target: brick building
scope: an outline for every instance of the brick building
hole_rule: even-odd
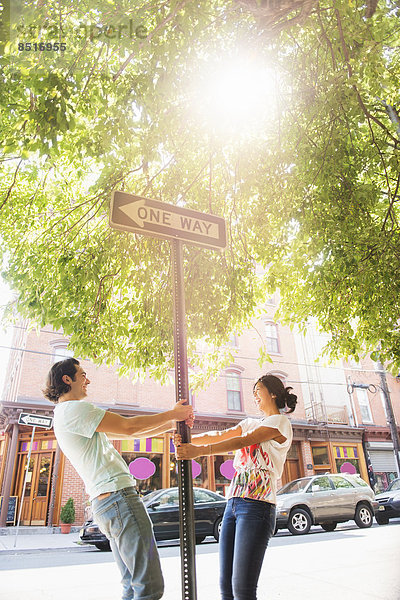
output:
[[[274,321],[275,304],[273,297],[261,310],[252,328],[232,337],[230,344],[234,360],[208,388],[192,395],[196,418],[193,433],[232,426],[247,416],[258,416],[252,397],[252,384],[262,373],[272,372],[293,388],[298,397],[298,407],[291,417],[295,437],[285,467],[282,484],[297,477],[320,472],[356,471],[368,482],[368,475],[365,452],[369,443],[370,457],[380,469],[380,482],[383,487],[396,474],[393,468],[393,452],[383,404],[379,394],[358,388],[349,393],[349,378],[355,383],[379,384],[379,377],[370,360],[360,365],[336,365],[326,366],[316,363],[316,356],[324,340],[311,326],[305,337]],[[0,485],[4,499],[14,497],[17,506],[22,495],[25,471],[33,427],[18,424],[19,413],[24,412],[45,416],[52,416],[54,406],[44,399],[41,391],[48,371],[52,363],[68,355],[68,340],[61,333],[45,327],[40,333],[28,332],[23,324],[16,328],[13,345],[16,349],[11,353],[0,412]],[[74,499],[77,525],[83,522],[87,498],[82,482],[72,466],[59,449],[52,430],[36,428],[34,436],[21,516],[21,524],[28,525],[58,524],[60,508],[70,496]],[[148,414],[170,408],[176,400],[172,372],[170,384],[162,386],[151,379],[134,383],[126,378],[119,378],[114,368],[98,367],[87,361],[81,361],[91,381],[88,399],[102,407],[126,416]],[[146,458],[154,471],[152,476],[136,480],[140,492],[177,484],[176,467],[171,437],[168,433],[156,438],[115,441],[115,446],[129,465],[139,458]],[[221,465],[232,459],[232,455],[199,458],[194,484],[224,493],[230,481],[221,473]],[[400,418],[400,383],[388,376],[397,422]],[[261,337],[265,343],[273,361],[260,368],[258,362]],[[7,514],[3,511],[1,525],[5,524]]]

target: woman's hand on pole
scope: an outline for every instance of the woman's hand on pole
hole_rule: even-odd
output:
[[[185,421],[186,425],[190,428],[193,428],[195,418],[193,412]]]
[[[181,445],[182,441],[181,435],[176,431],[175,431],[173,435],[173,441],[175,448],[176,448]]]

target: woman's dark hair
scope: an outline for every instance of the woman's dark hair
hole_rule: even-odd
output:
[[[269,373],[264,375],[257,380],[253,387],[253,392],[258,382],[265,386],[271,395],[275,396],[275,402],[279,410],[288,409],[284,412],[291,413],[295,410],[297,402],[297,397],[295,394],[291,393],[292,387],[285,387],[282,381],[277,377]]]
[[[62,380],[63,375],[68,375],[75,382],[76,368],[79,364],[79,361],[74,358],[68,358],[54,364],[50,370],[47,377],[45,389],[43,391],[44,396],[53,403],[58,403],[59,397],[64,394],[70,391],[71,387]]]

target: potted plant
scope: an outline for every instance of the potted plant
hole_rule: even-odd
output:
[[[61,509],[60,513],[61,529],[61,533],[70,533],[71,528],[71,524],[75,521],[75,511],[73,499],[69,498],[66,503]]]

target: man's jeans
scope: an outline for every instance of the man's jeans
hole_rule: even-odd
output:
[[[256,600],[256,590],[266,548],[275,528],[276,508],[274,504],[266,502],[242,498],[232,498],[228,500],[223,519],[219,544],[220,556],[220,584],[222,600]],[[266,597],[264,592],[262,598]]]
[[[106,498],[92,501],[93,518],[101,530],[108,538],[116,561],[122,575],[122,581],[123,591],[122,600],[158,600],[163,596],[164,586],[159,557],[153,533],[152,524],[141,500],[133,488],[126,488],[112,493]]]

